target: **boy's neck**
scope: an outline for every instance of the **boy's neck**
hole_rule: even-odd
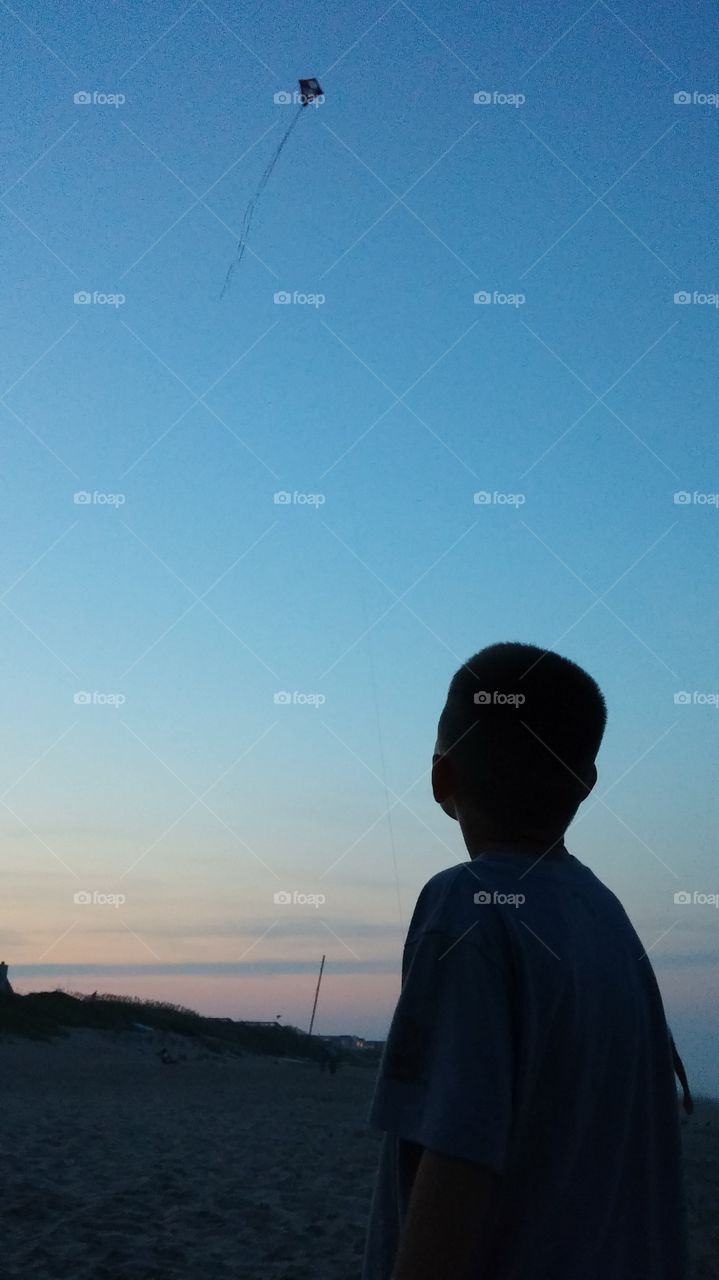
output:
[[[538,838],[519,836],[512,836],[494,832],[480,832],[467,829],[462,827],[465,844],[471,860],[484,856],[502,856],[506,854],[522,854],[532,858],[549,858],[553,860],[565,860],[570,856],[564,842],[564,834],[554,837]]]

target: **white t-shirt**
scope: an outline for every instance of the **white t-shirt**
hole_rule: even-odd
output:
[[[403,987],[387,1042],[370,1119],[385,1135],[366,1248],[363,1280],[389,1280],[421,1148],[486,1165],[501,1175],[498,1209],[477,1263],[476,1280],[682,1280],[684,1274],[684,1219],[679,1121],[669,1036],[660,994],[649,960],[620,902],[589,869],[565,852],[562,858],[535,863],[524,854],[485,855],[437,874],[422,890],[410,927],[403,960]]]

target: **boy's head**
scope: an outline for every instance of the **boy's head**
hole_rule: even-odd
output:
[[[432,775],[434,796],[448,814],[465,823],[478,824],[498,838],[544,841],[561,837],[596,780],[595,760],[606,722],[606,705],[598,685],[580,666],[554,653],[521,643],[499,643],[482,650],[464,664],[453,677],[439,723]]]

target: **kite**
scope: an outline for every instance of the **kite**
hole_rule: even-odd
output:
[[[255,210],[283,149],[300,117],[304,108],[316,100],[322,99],[324,95],[318,80],[314,78],[299,79],[299,93],[297,97],[299,108],[292,118],[274,153],[262,174],[257,190],[247,205],[242,223],[235,257],[229,266],[220,297],[224,297],[234,273],[241,263],[244,253]],[[289,99],[289,95],[276,95],[281,100]]]
[[[307,105],[317,98],[323,97],[323,92],[317,78],[299,79],[300,97],[300,102],[302,106]]]

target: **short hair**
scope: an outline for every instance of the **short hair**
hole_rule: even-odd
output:
[[[510,642],[491,645],[475,654],[454,674],[440,722],[438,751],[452,759],[465,796],[473,795],[486,814],[506,829],[564,832],[590,788],[588,777],[602,739],[606,722],[606,703],[599,687],[591,676],[571,660],[529,644]]]

